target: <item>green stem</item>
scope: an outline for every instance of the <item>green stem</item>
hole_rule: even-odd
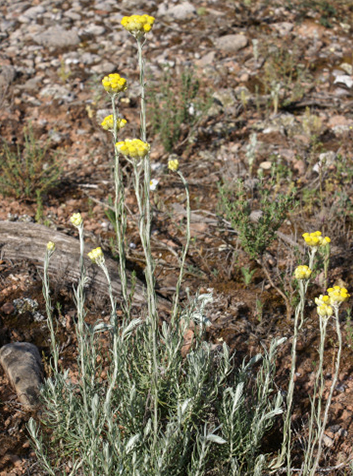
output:
[[[327,319],[320,318],[320,335],[319,358],[319,366],[316,375],[314,390],[311,406],[311,411],[309,425],[309,434],[307,442],[307,450],[305,454],[303,472],[303,476],[309,473],[313,458],[313,453],[318,440],[318,432],[314,435],[314,424],[318,425],[320,421],[322,401],[324,386],[323,372],[324,352],[324,348],[326,337]],[[316,404],[317,390],[319,388],[318,398]]]
[[[153,362],[152,391],[154,398],[154,414],[153,418],[154,434],[154,445],[156,445],[158,436],[158,373],[157,346],[158,316],[154,274],[154,263],[151,250],[151,230],[152,216],[150,202],[150,180],[151,175],[150,164],[150,158],[147,154],[143,159],[142,165],[144,173],[143,187],[141,191],[139,177],[136,173],[136,164],[134,165],[135,177],[135,190],[139,208],[140,216],[139,226],[140,236],[146,261],[145,274],[146,278],[147,290],[148,311],[151,328],[151,333]],[[137,38],[138,56],[140,75],[140,87],[141,109],[140,115],[141,121],[141,140],[146,143],[146,111],[144,69],[144,63],[142,54],[142,50],[145,38]]]
[[[179,275],[176,287],[174,298],[173,310],[172,315],[172,326],[176,319],[178,311],[178,306],[180,294],[180,289],[184,272],[185,263],[190,243],[191,234],[190,231],[191,216],[190,197],[189,191],[188,184],[181,172],[177,170],[177,172],[181,179],[185,188],[186,196],[187,225],[186,230],[186,243],[183,252]]]
[[[88,412],[88,407],[86,385],[86,364],[85,360],[86,356],[86,336],[85,327],[86,325],[84,319],[85,318],[84,305],[85,298],[84,297],[85,274],[84,261],[84,247],[83,224],[78,227],[79,234],[80,250],[80,276],[77,288],[75,292],[77,312],[77,332],[80,361],[82,381],[82,391],[85,411]]]
[[[113,131],[114,141],[114,173],[115,195],[114,203],[115,223],[115,229],[118,248],[120,276],[123,301],[122,309],[127,318],[128,316],[129,302],[127,288],[126,257],[125,244],[126,226],[125,196],[125,192],[122,177],[119,153],[115,147],[115,143],[118,141],[117,132],[117,126],[118,114],[116,109],[115,100],[116,95],[112,95],[111,99],[112,103],[113,117],[114,127]]]
[[[328,417],[328,413],[330,408],[333,395],[338,379],[338,376],[340,364],[342,349],[342,336],[340,327],[339,316],[339,308],[337,305],[332,307],[334,307],[336,323],[336,330],[338,341],[338,351],[336,359],[335,372],[332,382],[328,399],[326,403],[323,419],[321,425],[319,432],[317,453],[315,461],[313,467],[311,471],[310,476],[314,476],[318,467],[322,451],[322,445],[324,434],[325,429],[327,424]]]
[[[138,53],[138,57],[140,76],[140,94],[141,106],[140,104],[141,109],[140,113],[141,125],[141,140],[146,142],[146,107],[145,94],[144,71],[144,63],[142,54],[142,50],[145,40],[144,38],[138,38],[137,41]]]
[[[49,263],[52,252],[48,250],[46,252],[44,264],[43,283],[43,295],[45,300],[47,320],[48,327],[50,332],[51,344],[51,351],[53,356],[55,373],[59,372],[58,371],[58,365],[59,353],[55,335],[53,320],[52,309],[52,305],[50,295],[49,277],[48,270]]]

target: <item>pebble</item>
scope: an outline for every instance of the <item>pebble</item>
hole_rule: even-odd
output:
[[[247,46],[248,40],[246,36],[241,34],[229,34],[231,35],[226,35],[216,39],[215,42],[215,46],[219,49],[225,52],[234,53],[238,51]]]
[[[169,7],[164,3],[160,4],[158,8],[158,16],[162,16],[173,19],[179,20],[181,21],[190,19],[196,17],[197,13],[196,8],[189,2],[185,1],[178,5],[173,6]]]
[[[294,26],[292,23],[288,22],[280,22],[272,25],[275,30],[282,36],[286,36],[287,35],[292,31]]]
[[[63,28],[58,26],[54,26],[47,29],[43,32],[36,35],[33,35],[32,39],[38,44],[47,47],[60,48],[76,46],[80,43],[80,39],[78,35],[77,30],[66,30]]]

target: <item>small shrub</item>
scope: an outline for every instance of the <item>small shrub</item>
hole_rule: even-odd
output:
[[[50,149],[49,140],[42,145],[34,137],[33,129],[30,126],[24,130],[24,143],[23,147],[17,146],[17,150],[13,152],[7,143],[3,142],[2,149],[0,153],[0,192],[5,195],[13,196],[18,199],[22,198],[31,199],[36,199],[55,186],[60,176],[61,172],[60,162],[57,154]]]
[[[178,143],[192,126],[204,115],[211,105],[210,99],[202,97],[200,89],[200,81],[196,78],[194,70],[190,68],[185,70],[181,75],[179,82],[175,85],[173,81],[173,77],[170,71],[166,71],[161,81],[150,88],[148,93],[150,105],[150,120],[153,134],[158,134],[166,152],[172,152]]]
[[[240,242],[242,247],[249,255],[253,259],[259,259],[269,247],[276,237],[276,233],[287,216],[289,211],[295,207],[294,191],[287,194],[278,194],[274,197],[270,197],[271,191],[271,187],[265,189],[265,183],[261,181],[258,188],[259,200],[259,212],[256,218],[251,217],[251,201],[248,197],[242,181],[237,181],[234,191],[224,186],[219,186],[219,190],[222,208],[232,227],[238,231]]]

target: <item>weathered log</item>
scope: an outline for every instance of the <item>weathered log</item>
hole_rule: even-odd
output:
[[[58,279],[63,278],[66,283],[77,284],[80,274],[79,260],[80,252],[79,240],[57,231],[38,224],[18,222],[0,221],[0,250],[2,258],[9,259],[16,261],[26,259],[34,263],[42,272],[47,243],[52,240],[56,246],[56,250],[49,263],[49,276]],[[100,268],[92,263],[85,252],[84,263],[88,280],[87,285],[87,292],[94,295],[99,294],[108,295],[108,288],[106,278]],[[121,298],[121,284],[118,271],[119,264],[108,256],[105,251],[106,264],[112,281],[113,292],[117,299]],[[146,303],[144,283],[137,279],[136,281],[133,305],[140,306]],[[170,309],[170,302],[162,297],[158,299],[161,309]],[[85,247],[88,252],[98,245],[85,241]],[[129,286],[131,274],[128,270]]]

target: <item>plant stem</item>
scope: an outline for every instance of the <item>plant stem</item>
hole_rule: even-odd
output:
[[[190,230],[191,217],[190,198],[188,184],[181,172],[178,170],[177,172],[181,179],[185,188],[186,196],[187,225],[186,230],[186,243],[183,252],[179,275],[176,287],[174,298],[173,310],[172,315],[172,327],[176,319],[178,311],[178,307],[180,290],[182,280],[184,272],[185,262],[189,247],[191,235]]]
[[[314,476],[316,471],[319,464],[320,459],[322,451],[322,444],[324,433],[327,423],[328,418],[328,414],[331,404],[333,393],[335,389],[337,383],[341,357],[342,349],[342,335],[340,327],[339,316],[339,308],[336,304],[334,307],[336,323],[336,330],[338,341],[338,351],[336,359],[335,372],[332,382],[328,399],[326,403],[323,419],[321,425],[319,432],[318,441],[318,445],[316,458],[312,469],[309,476]]]
[[[154,435],[154,446],[156,445],[158,436],[158,373],[157,350],[157,334],[159,318],[158,316],[154,274],[154,263],[151,251],[151,230],[152,216],[150,202],[150,180],[151,175],[150,164],[150,158],[148,153],[142,160],[142,165],[144,173],[144,177],[142,189],[142,198],[141,194],[139,177],[136,173],[136,168],[139,165],[134,165],[135,179],[135,190],[140,214],[139,231],[146,261],[146,265],[145,272],[147,288],[148,313],[151,326],[151,332],[153,363],[152,387],[154,398],[154,413],[153,417]],[[146,143],[146,108],[145,93],[144,70],[144,63],[142,54],[142,50],[145,38],[137,38],[138,56],[140,75],[140,91],[141,109],[140,113],[141,125],[141,140]]]
[[[309,426],[309,434],[307,444],[308,449],[305,454],[303,472],[303,476],[309,473],[313,458],[313,453],[318,440],[318,431],[315,436],[313,436],[314,430],[314,423],[318,424],[320,422],[322,399],[324,388],[323,370],[324,352],[324,348],[326,337],[326,331],[328,320],[326,319],[320,318],[320,335],[319,358],[319,366],[316,374],[316,378],[311,406],[311,410]],[[319,388],[319,393],[317,403],[315,403],[318,386]]]
[[[290,302],[290,301],[283,291],[274,283],[265,263],[263,256],[261,256],[259,261],[261,266],[263,269],[267,278],[270,283],[270,284],[278,293],[283,299],[285,303],[286,309],[286,318],[289,323],[291,321],[292,309]]]
[[[45,300],[47,320],[48,327],[50,332],[51,346],[51,351],[53,356],[55,373],[59,372],[58,371],[58,365],[59,353],[55,335],[53,320],[52,309],[52,305],[50,295],[49,279],[48,270],[49,263],[52,252],[47,249],[44,262],[43,285],[43,295]]]
[[[125,197],[125,193],[121,170],[120,160],[120,156],[115,146],[115,144],[118,140],[117,133],[117,124],[118,116],[115,104],[115,95],[112,95],[111,100],[112,104],[114,128],[113,131],[114,141],[114,173],[115,195],[114,203],[115,223],[115,229],[118,248],[119,260],[120,276],[123,301],[122,309],[127,318],[128,317],[129,311],[129,302],[127,290],[126,258],[125,246],[126,222]]]

